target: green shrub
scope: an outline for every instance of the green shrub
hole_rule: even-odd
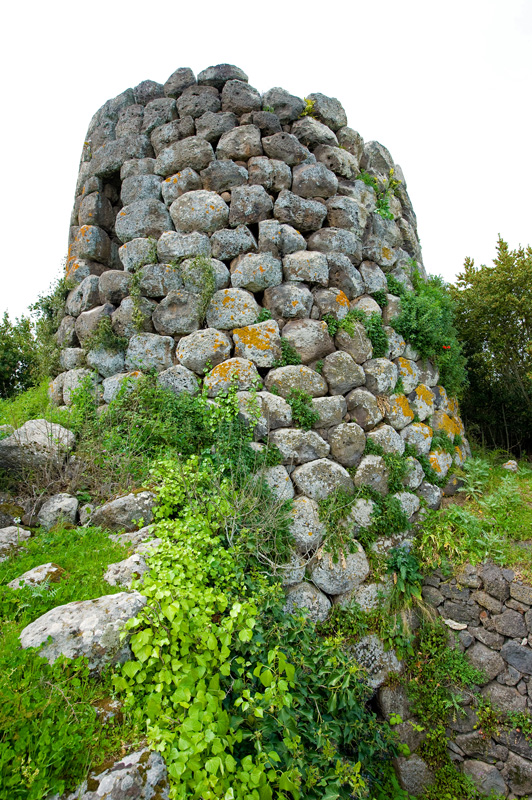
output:
[[[312,397],[307,393],[300,389],[292,388],[289,392],[286,399],[292,410],[292,421],[295,426],[309,431],[319,420],[319,413],[313,410],[312,403]]]
[[[11,397],[27,389],[34,381],[34,371],[37,359],[36,354],[37,345],[33,336],[31,321],[26,317],[22,317],[13,324],[10,320],[6,311],[0,323],[0,398],[6,398]]]
[[[301,363],[301,358],[298,352],[286,338],[281,337],[281,356],[273,362],[272,368],[276,368],[291,365],[297,365]]]
[[[467,383],[465,360],[455,325],[455,306],[448,288],[441,278],[432,276],[425,282],[415,275],[414,280],[415,292],[404,292],[401,299],[401,313],[391,322],[396,331],[419,352],[421,358],[434,360],[440,372],[440,382],[451,395],[461,395]]]

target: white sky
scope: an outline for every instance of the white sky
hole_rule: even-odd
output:
[[[2,162],[0,315],[6,308],[14,319],[57,277],[66,250],[68,227],[82,142],[91,116],[106,100],[148,78],[163,83],[177,67],[190,66],[196,74],[209,65],[226,62],[241,66],[259,92],[278,85],[301,97],[316,91],[337,97],[345,107],[349,124],[367,140],[376,139],[386,146],[403,169],[415,211],[427,270],[453,280],[468,254],[479,264],[493,260],[498,232],[514,247],[532,243],[532,107],[532,0],[401,0],[353,0],[322,3],[281,0],[259,3],[246,0],[185,2],[178,0],[92,0],[88,3],[33,0],[9,4],[2,14],[0,64],[3,77],[3,121],[0,127]]]

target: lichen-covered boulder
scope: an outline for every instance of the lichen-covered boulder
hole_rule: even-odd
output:
[[[224,330],[229,330],[254,324],[259,314],[260,309],[252,293],[238,288],[231,288],[215,292],[208,306],[206,314],[207,323],[209,327]]]
[[[74,525],[77,519],[79,501],[74,497],[66,493],[60,493],[49,498],[41,507],[37,515],[37,519],[40,526],[49,529],[60,523]]]
[[[297,615],[303,611],[308,614],[309,620],[312,622],[324,621],[327,617],[331,606],[330,600],[312,584],[308,583],[301,583],[288,590],[285,611],[292,614]]]
[[[405,444],[404,440],[392,426],[388,425],[381,425],[374,429],[367,434],[369,439],[384,450],[385,453],[390,454],[398,453],[400,455],[404,454]]]
[[[371,358],[373,350],[371,342],[367,336],[363,325],[357,322],[355,324],[352,337],[346,330],[339,330],[335,337],[335,345],[339,351],[347,352],[357,364],[366,364]]]
[[[0,440],[0,462],[5,471],[19,472],[24,469],[41,468],[47,465],[57,468],[62,465],[69,451],[75,446],[75,436],[71,431],[56,423],[51,423],[44,419],[37,419],[26,422],[9,436]]]
[[[23,542],[31,537],[31,532],[17,525],[13,525],[0,529],[0,562],[3,561],[20,548]]]
[[[142,333],[131,336],[126,354],[125,363],[126,369],[130,371],[140,370],[148,371],[153,369],[158,372],[168,369],[172,364],[172,357],[174,342],[170,336],[164,336],[148,333]]]
[[[292,472],[291,478],[300,492],[314,500],[321,500],[337,489],[342,489],[350,493],[354,491],[353,482],[347,471],[340,465],[325,458],[321,458],[301,465]]]
[[[321,397],[327,394],[327,385],[323,377],[309,367],[302,365],[288,365],[286,366],[273,369],[267,374],[265,381],[265,386],[268,391],[277,391],[283,398],[287,397],[292,389],[297,389],[304,392],[312,397]]]
[[[153,237],[157,239],[165,232],[174,228],[170,215],[164,203],[152,198],[138,200],[126,206],[118,213],[115,225],[117,235],[122,242],[127,242],[136,238]]]
[[[331,448],[331,454],[334,460],[346,467],[350,467],[358,465],[362,458],[366,443],[366,437],[362,428],[357,423],[351,422],[349,423],[342,423],[329,431],[329,440]]]
[[[414,421],[415,416],[413,411],[409,404],[408,400],[404,394],[392,394],[387,400],[385,417],[387,422],[397,430],[401,430]]]
[[[415,448],[416,452],[420,455],[426,455],[430,452],[433,433],[432,429],[429,426],[422,423],[413,423],[402,428],[400,434],[404,441]]]
[[[283,465],[278,465],[264,469],[259,473],[261,477],[279,500],[283,501],[292,499],[294,496],[294,488],[287,471]],[[294,582],[299,582],[300,579]]]
[[[353,358],[347,352],[341,351],[335,351],[325,357],[323,363],[322,374],[328,384],[330,394],[335,395],[345,395],[353,389],[357,387],[362,386],[365,382],[365,374],[363,368],[355,362]]]
[[[195,395],[199,392],[199,381],[195,374],[184,366],[179,364],[172,366],[158,374],[157,379],[158,383],[164,388],[169,390],[178,395],[184,393]]]
[[[177,335],[189,334],[198,329],[200,326],[204,308],[203,298],[199,294],[182,289],[170,291],[166,297],[158,304],[152,315],[153,324],[157,332],[165,337]]]
[[[94,600],[78,601],[56,607],[25,627],[20,634],[20,641],[23,648],[43,646],[38,653],[52,664],[62,655],[72,659],[82,656],[86,656],[90,671],[100,671],[105,666],[123,663],[131,658],[131,652],[127,638],[121,639],[121,633],[127,620],[133,617],[143,608],[147,601],[139,592],[132,592],[104,596]]]
[[[383,406],[371,392],[363,388],[356,388],[348,394],[346,399],[347,407],[352,419],[357,422],[363,430],[368,431],[384,419],[384,410]]]
[[[303,555],[306,555],[319,547],[323,540],[326,534],[326,529],[324,524],[320,519],[318,504],[309,497],[299,496],[294,501],[291,511],[292,518],[290,526],[290,532],[294,540],[296,550]]]
[[[103,577],[103,578],[110,586],[122,586],[127,587],[131,586],[133,580],[141,578],[149,569],[143,556],[138,553],[134,553],[125,560],[109,565]]]
[[[278,324],[272,320],[241,328],[235,328],[232,333],[235,347],[235,356],[250,360],[259,368],[270,368],[281,356],[281,341]]]
[[[106,530],[117,531],[125,530],[127,531],[136,530],[151,522],[153,517],[153,508],[155,504],[155,496],[149,490],[128,494],[106,503],[95,510],[91,515],[90,522],[91,526],[100,526]]]
[[[11,589],[18,589],[27,586],[38,586],[43,584],[58,583],[65,574],[65,570],[56,564],[49,562],[33,568],[24,573],[7,584]]]
[[[383,495],[388,494],[388,478],[389,476],[388,469],[382,457],[377,455],[367,455],[362,458],[355,475],[354,482],[356,487],[368,486]]]
[[[299,464],[325,457],[329,454],[330,446],[315,431],[306,431],[296,428],[281,428],[271,432],[269,439],[279,450],[283,458],[283,463]]]
[[[180,339],[176,349],[176,357],[183,366],[202,376],[209,363],[213,368],[230,357],[232,346],[229,336],[225,333],[214,328],[198,330]]]
[[[319,430],[327,429],[341,424],[347,412],[347,405],[344,397],[339,395],[331,397],[312,398],[312,410],[318,414],[318,420],[314,423],[313,428]]]
[[[366,385],[369,390],[376,395],[385,395],[389,394],[397,382],[398,372],[397,366],[392,362],[384,358],[375,358],[364,363],[364,370],[366,378]]]
[[[311,574],[314,584],[328,595],[338,595],[352,590],[366,579],[370,571],[369,564],[363,549],[359,543],[355,541],[352,544],[355,552],[344,552],[339,554],[336,560],[331,553],[320,550]]]
[[[392,673],[400,674],[402,670],[402,664],[398,660],[393,650],[385,650],[382,642],[376,635],[371,634],[360,639],[356,644],[351,647],[352,654],[355,659],[366,671],[368,684],[371,688],[375,689],[381,686]]]
[[[215,397],[221,392],[227,392],[232,385],[235,385],[240,392],[261,386],[261,379],[255,365],[250,361],[239,357],[229,359],[218,365],[206,376],[204,381],[209,397]]]
[[[294,283],[286,283],[275,287],[266,289],[264,293],[263,300],[264,305],[272,314],[275,318],[296,319],[309,318],[313,303],[313,296],[307,287]]]
[[[226,226],[229,218],[229,208],[217,193],[203,190],[187,192],[175,200],[170,207],[170,215],[178,231],[189,233],[196,231],[209,234]]]
[[[247,253],[237,257],[231,265],[231,283],[233,287],[245,289],[254,292],[259,292],[282,283],[283,275],[281,262],[269,253]]]
[[[303,364],[308,364],[312,362],[323,358],[334,351],[334,343],[328,331],[326,323],[322,321],[307,319],[288,321],[284,326],[282,333],[284,339],[289,342],[300,357]]]

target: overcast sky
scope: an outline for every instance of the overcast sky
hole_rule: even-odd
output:
[[[189,65],[196,74],[209,65],[227,62],[241,66],[259,92],[278,85],[301,97],[316,91],[339,98],[346,110],[349,124],[367,140],[380,140],[402,167],[415,210],[426,269],[452,281],[469,255],[479,264],[492,262],[498,233],[513,247],[532,243],[531,97],[532,93],[532,0],[446,0],[442,4],[425,0],[353,0],[330,3],[225,1],[111,0],[80,3],[31,1],[11,4],[4,10],[0,60],[3,78],[2,151],[0,315],[6,308],[14,319],[58,276],[66,251],[68,227],[82,143],[91,116],[108,99],[147,78],[163,83],[176,68]]]

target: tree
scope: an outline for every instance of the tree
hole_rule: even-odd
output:
[[[12,323],[6,311],[0,323],[0,398],[6,398],[26,389],[33,384],[33,372],[36,361],[36,343],[32,333],[32,325],[30,319],[24,316]]]
[[[458,275],[456,283],[451,289],[456,305],[456,324],[468,360],[470,388],[462,403],[462,411],[467,422],[478,430],[483,440],[494,446],[519,451],[532,449],[532,247],[510,250],[508,244],[499,237],[497,245],[497,254],[492,266],[476,266],[470,257],[465,260],[463,272]]]

